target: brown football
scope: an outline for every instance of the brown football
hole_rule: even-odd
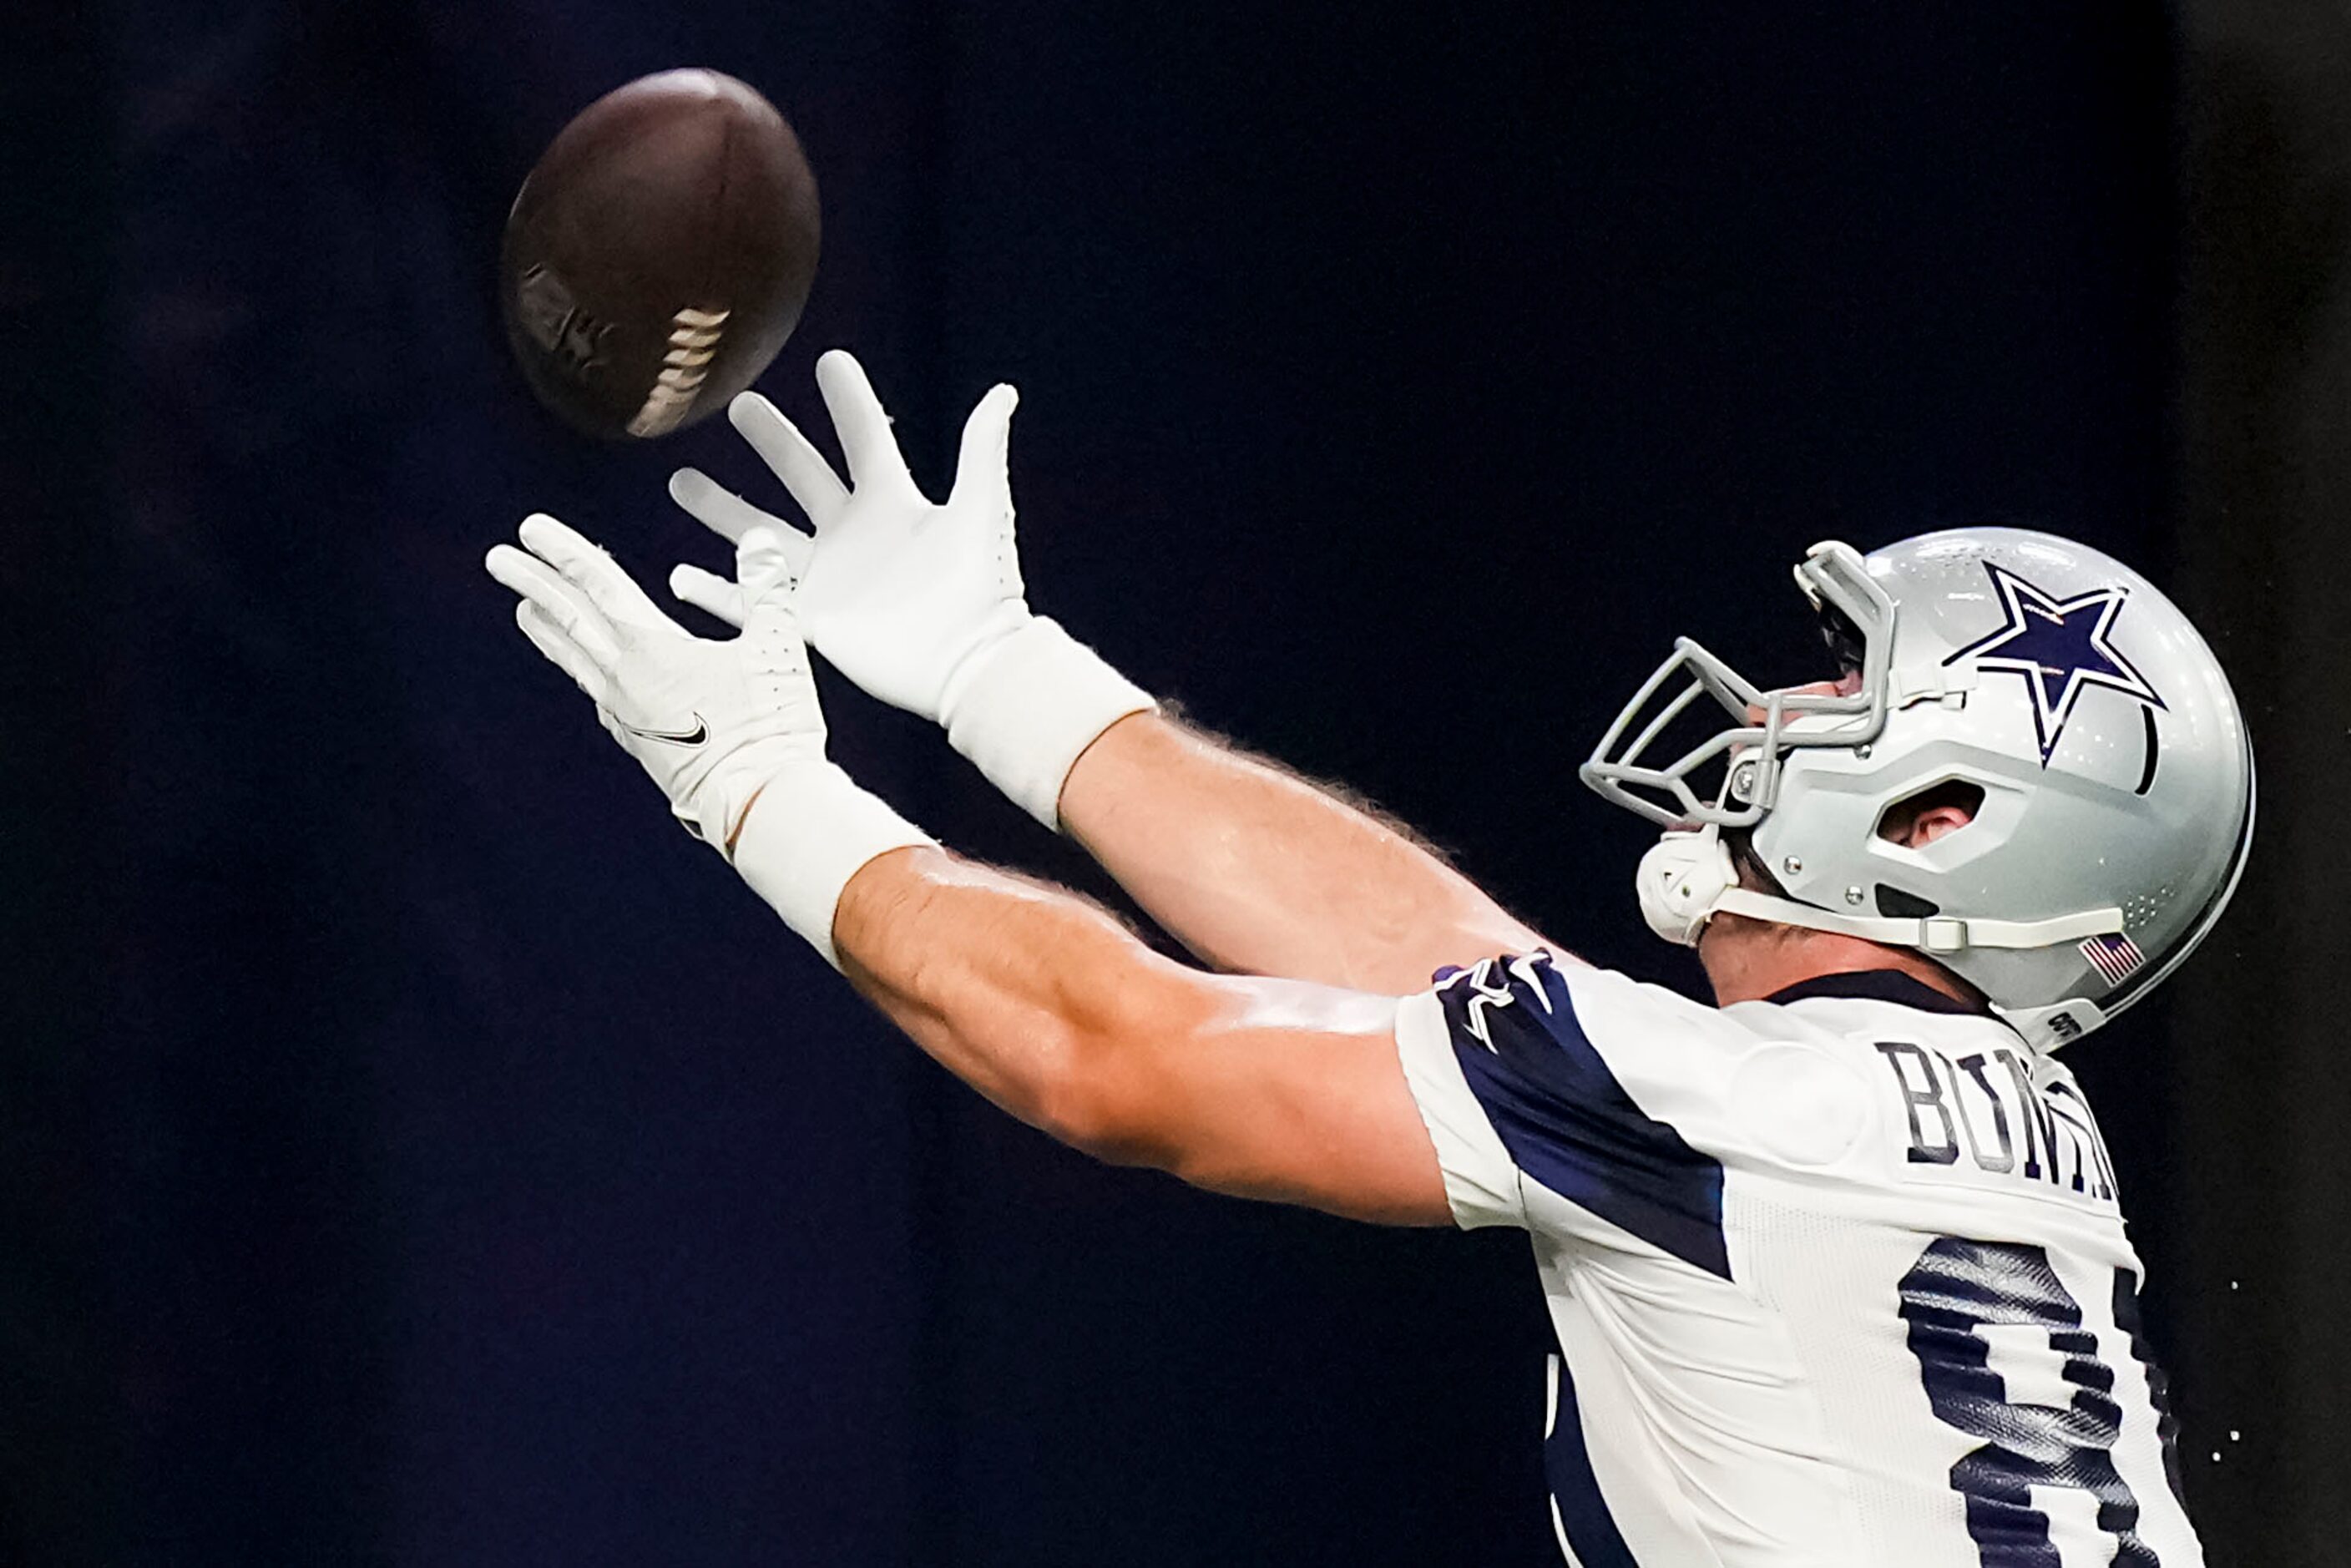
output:
[[[820,246],[817,182],[794,133],[772,104],[746,83],[709,69],[678,69],[642,78],[591,103],[560,131],[522,185],[507,223],[501,265],[501,302],[508,336],[528,382],[541,401],[580,430],[606,438],[657,438],[721,409],[769,365],[799,319],[812,284]]]

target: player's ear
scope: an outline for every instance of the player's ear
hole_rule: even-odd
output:
[[[1966,826],[1972,819],[1970,814],[1956,807],[1939,806],[1920,812],[1914,820],[1905,841],[1908,847],[1920,848],[1959,828]]]
[[[1954,779],[1931,787],[1889,807],[1880,818],[1877,831],[1879,838],[1912,848],[1921,848],[1970,822],[1983,803],[1983,788],[1969,781]]]

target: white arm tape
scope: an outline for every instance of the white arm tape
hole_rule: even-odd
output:
[[[1060,831],[1058,803],[1063,784],[1079,758],[1103,732],[1123,716],[1155,708],[1155,700],[1048,618],[1036,617],[979,655],[983,662],[947,694],[943,717],[952,747],[975,764],[1000,791],[1048,827]]]
[[[775,774],[752,803],[733,847],[732,862],[746,883],[777,911],[788,926],[811,945],[836,969],[841,967],[831,934],[839,900],[849,881],[869,862],[892,849],[936,843],[877,797],[859,787],[837,766],[828,761],[800,763]]]

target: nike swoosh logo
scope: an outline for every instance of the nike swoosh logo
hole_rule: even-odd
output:
[[[668,732],[641,728],[624,724],[621,727],[630,734],[645,739],[688,747],[697,747],[705,743],[709,736],[706,723],[698,713],[694,716],[696,721],[693,729],[683,732]]]

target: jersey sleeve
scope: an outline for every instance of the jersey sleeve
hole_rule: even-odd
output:
[[[1397,1042],[1408,1082],[1437,1150],[1454,1217],[1464,1228],[1503,1224],[1536,1230],[1560,1225],[1605,1243],[1630,1236],[1717,1274],[1729,1275],[1722,1220],[1723,1165],[1710,1148],[1734,1122],[1725,1100],[1739,1054],[1711,1024],[1715,1010],[1604,970],[1562,967],[1547,954],[1489,960],[1441,977],[1434,990],[1407,999],[1398,1014]]]

